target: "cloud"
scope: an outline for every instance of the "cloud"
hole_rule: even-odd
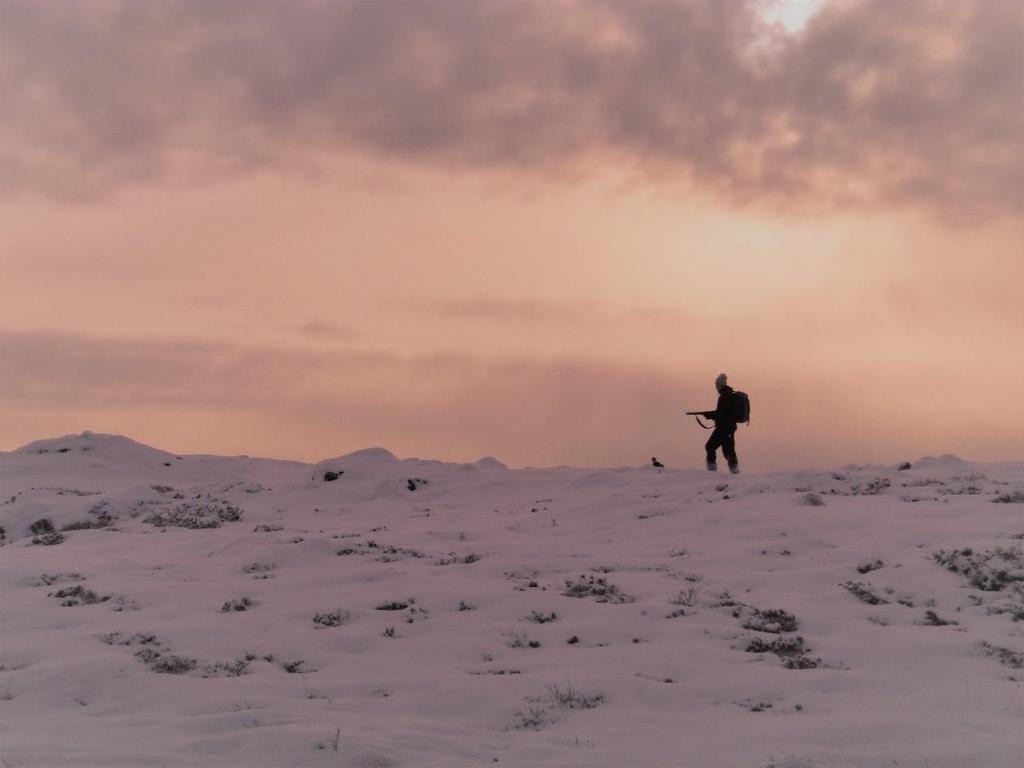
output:
[[[937,210],[989,214],[1019,211],[1024,203],[1024,159],[1018,145],[1024,125],[1023,5],[1015,0],[833,1],[794,36],[764,22],[755,0],[617,0],[492,2],[437,0],[418,2],[159,2],[0,0],[0,95],[6,115],[0,126],[0,192],[92,199],[131,184],[201,176],[234,176],[265,168],[309,167],[325,156],[355,153],[458,169],[512,169],[551,176],[611,161],[669,185],[683,184],[734,203],[763,202],[778,206],[923,205]]]

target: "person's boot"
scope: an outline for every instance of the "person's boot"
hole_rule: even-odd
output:
[[[738,463],[736,464],[731,464],[729,465],[729,469],[732,474],[739,474],[740,472],[739,466]]]
[[[706,462],[706,467],[708,471],[717,472],[717,464],[709,461],[710,462]]]

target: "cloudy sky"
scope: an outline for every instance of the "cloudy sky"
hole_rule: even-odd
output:
[[[740,459],[749,471],[894,461],[947,452],[978,460],[1024,459],[1024,3],[1019,0],[358,0],[351,2],[0,0],[0,449],[83,429],[120,433],[173,451],[263,455],[313,460],[379,444],[399,454],[468,461],[490,454],[514,465],[639,465],[655,454],[673,466],[701,466],[704,433],[681,411],[714,407],[713,377],[723,371],[753,399],[753,421],[739,435]]]

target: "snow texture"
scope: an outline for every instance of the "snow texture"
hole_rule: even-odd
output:
[[[310,464],[244,457],[178,456],[116,436],[89,433],[38,442],[0,456],[0,766],[18,766],[692,766],[696,768],[1020,767],[1024,752],[1024,464],[977,465],[947,455],[899,468],[847,466],[836,471],[730,476],[667,468],[510,470],[492,457],[466,465],[398,458],[380,447]]]

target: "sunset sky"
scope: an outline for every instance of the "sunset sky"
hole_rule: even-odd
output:
[[[491,454],[513,466],[642,464],[654,454],[671,466],[702,467],[704,432],[682,411],[713,408],[719,371],[752,397],[753,423],[738,432],[739,458],[746,471],[892,462],[948,452],[979,461],[1024,460],[1024,3],[1019,0],[793,0],[360,0],[356,2],[0,0],[0,450],[73,431],[115,432],[176,452],[262,455],[311,461],[379,444],[401,455],[464,461]]]

